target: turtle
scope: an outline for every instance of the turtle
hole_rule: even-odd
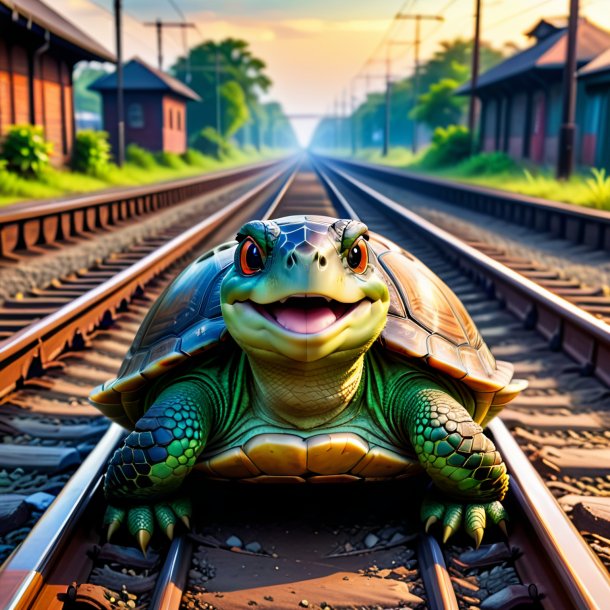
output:
[[[253,483],[321,484],[387,480],[427,474],[432,482],[421,503],[421,517],[427,531],[437,521],[443,526],[443,542],[461,527],[480,545],[488,519],[506,531],[507,514],[501,503],[508,489],[508,476],[502,457],[482,430],[528,383],[513,379],[513,365],[495,360],[461,301],[446,284],[418,259],[358,220],[305,215],[245,223],[231,242],[220,245],[192,262],[163,292],[144,319],[116,377],[96,388],[89,397],[92,404],[120,425],[132,430],[111,458],[103,482],[108,506],[105,517],[109,539],[125,521],[144,552],[158,523],[170,539],[179,520],[190,526],[192,505],[181,484],[193,469],[215,479]]]

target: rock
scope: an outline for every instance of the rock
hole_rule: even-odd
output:
[[[377,535],[383,540],[390,540],[398,533],[400,528],[395,526],[386,526],[377,532]]]
[[[489,545],[483,545],[478,549],[464,552],[459,555],[458,559],[461,563],[469,568],[480,567],[486,567],[491,565],[498,564],[511,559],[512,554],[507,544],[503,543],[497,543]]]
[[[480,606],[481,610],[508,610],[523,605],[530,605],[538,599],[537,587],[533,584],[528,586],[522,585],[513,585],[506,587],[500,591],[491,595],[481,602]]]
[[[241,539],[235,535],[231,535],[225,540],[225,544],[230,547],[236,547],[241,548],[243,547],[243,543]]]
[[[388,545],[395,545],[403,541],[407,541],[406,537],[402,534],[397,531],[392,534],[388,541]]]
[[[18,494],[4,494],[0,496],[0,535],[17,530],[21,526],[29,519],[30,512],[26,502],[26,496]]]
[[[354,548],[352,544],[348,542],[344,546],[344,551],[349,553],[350,552],[354,550]]]
[[[302,607],[306,608],[309,607],[309,603],[308,600],[304,599],[299,602],[299,606]]]
[[[571,514],[573,520],[578,529],[599,535],[610,539],[610,498],[604,497],[590,497],[582,500],[574,505]]]
[[[48,493],[42,492],[37,492],[27,497],[25,501],[32,509],[40,511],[45,511],[49,506],[55,499],[55,496]]]
[[[365,537],[364,542],[365,547],[370,549],[371,548],[375,546],[379,543],[379,539],[375,534],[371,533],[370,533]]]
[[[262,545],[258,542],[256,540],[245,545],[245,550],[246,550],[253,553],[260,553],[262,550]],[[234,545],[232,546],[236,546],[238,545]]]

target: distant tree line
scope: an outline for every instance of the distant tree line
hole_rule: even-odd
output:
[[[193,146],[204,149],[208,146],[234,139],[241,146],[288,148],[297,145],[296,136],[280,104],[276,102],[261,103],[260,97],[269,90],[272,82],[265,71],[266,63],[253,55],[246,41],[228,37],[220,42],[206,41],[190,49],[188,57],[180,57],[171,68],[171,73],[199,94],[203,102],[190,102],[188,106],[188,123],[189,141]]]
[[[471,42],[460,38],[441,42],[440,47],[429,60],[420,67],[417,100],[415,96],[413,75],[391,84],[390,123],[390,146],[410,146],[413,139],[415,121],[424,125],[431,131],[439,127],[445,128],[463,122],[468,99],[455,94],[456,90],[470,78],[472,50]],[[367,94],[366,100],[357,107],[352,116],[346,118],[330,117],[320,122],[312,140],[313,147],[329,148],[349,146],[353,137],[358,148],[368,148],[382,145],[385,117],[385,90]],[[504,53],[483,42],[480,57],[481,71],[487,70],[504,58]]]

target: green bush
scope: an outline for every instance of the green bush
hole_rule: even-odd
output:
[[[600,169],[594,168],[590,171],[592,172],[592,177],[586,178],[584,182],[589,192],[588,202],[594,207],[601,209],[607,209],[610,205],[610,176],[608,176],[605,169]]]
[[[218,159],[228,156],[231,152],[231,145],[213,128],[208,126],[195,135],[192,140],[192,147],[205,155],[214,157]]]
[[[181,158],[187,165],[197,167],[203,167],[209,164],[210,159],[200,152],[189,147],[181,156]]]
[[[132,164],[143,169],[152,170],[158,166],[153,153],[133,143],[127,146],[126,151],[126,160]]]
[[[178,154],[164,151],[161,151],[154,156],[158,164],[162,166],[177,170],[184,169],[185,163],[182,159]]]
[[[432,143],[418,164],[424,168],[431,169],[445,167],[458,164],[468,157],[471,151],[471,140],[469,130],[465,127],[457,125],[451,125],[445,128],[440,127],[435,130],[432,139]]]
[[[520,169],[517,163],[509,156],[505,153],[501,152],[493,152],[489,153],[481,153],[473,156],[461,162],[456,169],[457,174],[465,176],[486,176],[502,174],[510,174],[515,173]]]
[[[39,176],[49,165],[49,160],[53,149],[52,144],[44,139],[43,127],[28,125],[16,125],[11,127],[4,138],[0,156],[6,163],[6,168],[25,176]]]
[[[105,176],[110,168],[111,158],[111,148],[108,139],[108,134],[102,131],[84,130],[76,134],[71,164],[73,170],[97,177]]]

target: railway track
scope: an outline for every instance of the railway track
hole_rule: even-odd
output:
[[[178,537],[169,548],[159,543],[147,559],[123,547],[103,544],[99,529],[103,505],[99,485],[106,461],[123,434],[115,425],[110,428],[0,573],[1,602],[8,608],[112,607],[185,608],[245,608],[340,607],[346,595],[360,607],[425,607],[436,608],[503,607],[497,596],[549,608],[600,607],[610,591],[607,573],[569,522],[502,424],[493,427],[494,438],[508,463],[514,480],[509,505],[514,521],[508,547],[500,538],[474,552],[462,538],[442,552],[433,538],[418,533],[417,503],[384,501],[422,492],[390,485],[363,498],[352,490],[279,492],[268,489],[249,494],[247,519],[243,509],[243,493],[208,485],[193,533]],[[467,304],[488,342],[531,377],[540,372],[523,356],[538,352],[552,370],[568,363],[566,356],[551,352],[532,330],[524,330],[477,281],[472,260],[465,274],[437,242],[385,201],[364,190],[345,176],[320,167],[330,198],[306,165],[298,175],[286,178],[274,188],[265,212],[279,216],[305,212],[346,216],[359,215],[372,230],[379,231],[408,248],[441,275]],[[106,304],[77,331],[88,330],[78,352],[61,350],[53,357],[61,383],[66,369],[82,376],[85,360],[103,362],[106,374],[115,368],[147,308],[171,273],[161,273],[124,307]],[[261,204],[234,208],[206,246],[226,239],[248,215],[262,216]],[[576,401],[580,396],[559,384],[555,389],[565,408],[565,392]],[[585,391],[604,390],[596,380]],[[32,400],[41,389],[30,386]],[[74,320],[81,320],[81,310],[74,309]],[[114,312],[113,321],[99,312]],[[517,414],[529,412],[527,403]],[[119,303],[129,299],[121,292]],[[540,389],[534,382],[534,398]]]
[[[377,166],[342,160],[333,160],[333,164],[386,195],[494,259],[607,323],[610,322],[610,232],[610,215],[604,211],[525,197],[485,189]]]

